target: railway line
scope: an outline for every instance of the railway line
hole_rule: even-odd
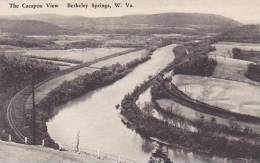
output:
[[[10,101],[8,105],[6,110],[6,114],[7,122],[9,126],[15,137],[15,140],[20,143],[24,143],[25,137],[29,138],[27,143],[31,144],[32,142],[30,138],[31,132],[28,127],[25,123],[26,119],[25,112],[25,106],[26,100],[30,97],[31,93],[31,89],[29,85],[17,93],[15,95]],[[107,60],[116,57],[144,49],[145,48],[135,48],[137,49],[132,49],[121,52],[116,53],[111,55],[96,59],[96,60],[89,62],[84,63],[67,69],[58,71],[57,73],[51,75],[50,77],[43,81],[35,85],[35,89],[36,88],[45,83],[51,80],[69,73],[85,67],[92,67],[90,66],[101,61]]]
[[[167,84],[163,82],[161,86],[162,89],[170,98],[178,103],[193,109],[199,112],[211,115],[217,116],[222,118],[229,119],[235,118],[236,120],[241,121],[247,123],[252,123],[258,125],[260,125],[260,118],[258,117],[253,116],[249,115],[241,114],[229,111],[219,107],[210,105],[208,104],[195,99],[193,99],[178,89],[173,83],[166,85]]]

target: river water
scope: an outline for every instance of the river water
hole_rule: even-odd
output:
[[[129,129],[122,123],[119,111],[115,109],[115,105],[120,104],[122,99],[127,93],[132,92],[135,87],[139,85],[151,75],[154,75],[170,63],[174,58],[172,50],[175,45],[168,45],[170,46],[163,47],[155,51],[150,60],[138,66],[130,73],[125,77],[109,86],[98,89],[57,108],[60,112],[50,120],[47,124],[49,135],[57,142],[72,146],[76,144],[77,137],[77,133],[80,132],[79,136],[80,146],[82,150],[87,149],[93,149],[98,150],[128,158],[141,162],[147,162],[151,155],[151,150],[153,149],[153,145],[144,140],[137,134],[133,131]],[[214,158],[187,153],[181,150],[177,149],[175,150],[170,150],[170,157],[174,163],[220,163],[224,162],[233,163],[233,161],[227,161],[226,159]]]

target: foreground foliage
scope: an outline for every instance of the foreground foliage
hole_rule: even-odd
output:
[[[34,74],[36,79],[44,78],[45,77],[51,73],[55,72],[59,70],[59,67],[50,62],[46,61],[40,61],[32,59],[26,57],[18,56],[6,55],[2,55],[0,56],[0,60],[1,68],[0,66],[1,77],[5,79],[6,80],[13,81],[26,80],[30,79],[32,74]]]

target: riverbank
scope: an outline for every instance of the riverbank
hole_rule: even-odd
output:
[[[37,115],[36,113],[37,121],[37,131],[36,129],[37,139],[36,141],[38,145],[44,138],[47,145],[54,148],[58,147],[50,137],[47,130],[46,122],[58,112],[53,112],[54,108],[69,101],[82,95],[88,92],[96,89],[110,84],[122,78],[130,72],[136,66],[150,59],[150,56],[147,56],[140,59],[133,60],[125,65],[115,64],[110,67],[104,68],[78,77],[73,80],[64,82],[60,85],[54,89],[49,92],[47,96],[40,101],[37,106]],[[32,120],[31,119],[28,120],[28,126]],[[31,113],[29,110],[26,115],[30,115]]]
[[[14,140],[20,143],[24,143],[25,137],[29,138],[27,142],[32,143],[31,136],[32,132],[25,120],[25,119],[29,120],[33,117],[31,116],[32,110],[32,105],[31,98],[32,100],[31,90],[31,86],[28,86],[16,93],[14,97],[10,100],[5,109],[6,110],[6,122],[10,129],[10,133],[12,134]],[[125,51],[120,53],[116,53],[111,55],[96,59],[92,61],[63,70],[54,73],[50,75],[47,79],[45,78],[40,81],[35,81],[35,93],[36,97],[35,100],[37,105],[39,100],[43,99],[49,92],[51,90],[60,85],[63,81],[72,80],[77,77],[83,74],[90,73],[97,70],[94,68],[87,68],[91,65],[100,64],[100,62],[106,62],[106,60],[113,60],[113,58],[120,58],[129,53],[137,51],[140,51],[140,49],[133,49],[130,51]],[[138,57],[134,56],[132,58],[137,58],[143,55],[139,55]],[[25,112],[30,112],[27,116]],[[40,75],[40,72],[35,74]],[[110,65],[114,64],[112,62]],[[37,67],[39,65],[34,65]]]
[[[121,107],[122,107],[121,112],[122,115],[127,118],[128,122],[126,123],[128,127],[132,128],[143,136],[147,138],[152,137],[168,142],[169,144],[176,145],[176,144],[187,150],[192,151],[196,153],[203,153],[211,155],[215,155],[223,157],[240,158],[258,158],[257,151],[260,151],[259,146],[255,145],[249,144],[245,141],[241,140],[237,141],[233,140],[228,140],[223,137],[213,136],[210,132],[206,132],[206,128],[202,128],[199,132],[192,132],[176,127],[176,125],[170,124],[166,121],[162,121],[157,119],[153,117],[147,117],[135,103],[141,93],[149,86],[148,82],[144,82],[144,83],[136,88],[132,93],[128,95],[122,100]],[[242,147],[243,148],[237,148]]]
[[[260,151],[259,145],[250,144],[246,141],[242,139],[238,140],[227,139],[222,136],[217,136],[212,134],[206,130],[206,127],[199,130],[199,132],[191,132],[184,129],[176,128],[176,125],[169,124],[167,121],[161,121],[153,117],[147,117],[141,109],[136,105],[136,101],[141,93],[150,86],[147,81],[140,86],[136,87],[136,89],[130,94],[126,95],[121,104],[122,108],[121,113],[125,116],[128,121],[126,124],[130,127],[135,129],[139,133],[145,137],[154,137],[167,142],[170,144],[177,144],[181,146],[186,149],[196,152],[201,153],[206,153],[210,155],[215,155],[223,157],[240,158],[258,158],[258,151]],[[164,90],[159,90],[160,94],[157,97],[164,97],[168,98],[167,95],[163,95]],[[233,132],[227,130],[227,128],[221,128],[227,132]],[[182,64],[181,60],[176,63]],[[184,51],[184,56],[188,53]],[[174,64],[173,67],[178,65]],[[188,61],[185,58],[184,61]],[[243,134],[242,132],[238,134]],[[183,57],[179,57],[179,59]]]
[[[152,151],[144,149],[147,145],[146,140],[141,137],[132,130],[126,127],[122,122],[122,117],[119,112],[120,110],[116,108],[126,94],[133,91],[134,88],[144,81],[157,74],[174,59],[174,55],[172,53],[172,48],[177,46],[173,44],[156,50],[151,57],[151,59],[135,68],[131,72],[121,79],[107,86],[97,89],[58,107],[59,113],[47,122],[49,135],[56,141],[69,145],[75,144],[75,136],[79,130],[80,132],[80,142],[82,148],[99,149],[105,151],[103,152],[111,153],[134,159],[140,162],[147,162],[152,153]],[[68,122],[74,122],[72,123],[66,123]]]

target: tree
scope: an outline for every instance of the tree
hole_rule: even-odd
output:
[[[214,124],[214,126],[217,122],[215,117],[212,117],[211,120],[211,124]]]
[[[237,123],[235,118],[230,118],[229,123],[229,127],[230,125],[231,130],[236,131],[240,131],[240,128],[238,122]]]
[[[153,116],[154,112],[152,104],[148,102],[146,102],[145,101],[144,106],[142,109],[143,112],[145,117],[148,118]]]
[[[149,153],[153,151],[154,150],[154,146],[153,143],[147,140],[143,140],[142,144],[141,148],[142,146],[142,150],[146,153]]]
[[[234,57],[241,54],[241,49],[237,48],[233,48],[232,51]]]

